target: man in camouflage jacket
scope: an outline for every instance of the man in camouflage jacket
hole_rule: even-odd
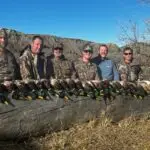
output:
[[[46,75],[48,79],[52,78],[61,79],[68,79],[66,78],[75,79],[76,77],[76,73],[73,62],[69,61],[71,60],[66,59],[64,55],[63,54],[63,44],[58,42],[54,44],[53,49],[53,53],[52,55],[47,57],[46,74],[48,75]]]
[[[77,74],[77,78],[78,78],[83,81],[84,80],[99,80],[99,78],[97,70],[97,66],[93,63],[92,64],[91,59],[93,51],[92,47],[88,45],[84,45],[86,46],[84,47],[82,52],[82,56],[83,57],[79,58],[79,60],[75,62],[75,67]]]
[[[19,78],[18,74],[19,75],[18,65],[14,56],[10,51],[6,49],[7,43],[7,33],[5,29],[0,29],[0,82],[3,82],[5,80],[14,80]]]
[[[118,69],[120,77],[121,80],[124,81],[137,81],[138,79],[142,79],[142,71],[138,60],[134,58],[133,57],[133,50],[129,47],[127,47],[123,49],[123,59],[118,65]]]
[[[26,79],[38,79],[45,78],[45,60],[44,53],[41,52],[43,45],[43,39],[39,36],[34,36],[32,40],[32,41],[31,45],[26,48],[20,57],[20,68],[21,76],[23,80]]]

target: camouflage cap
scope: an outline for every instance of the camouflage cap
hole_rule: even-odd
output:
[[[5,29],[3,28],[1,28],[0,31],[0,36],[2,37],[6,37],[7,34]]]
[[[88,51],[93,53],[93,49],[90,45],[86,45],[85,47],[84,45],[83,51]]]
[[[53,45],[53,50],[59,48],[57,49],[63,50],[63,43],[60,43],[58,42]]]

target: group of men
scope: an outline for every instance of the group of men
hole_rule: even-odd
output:
[[[133,57],[133,50],[129,47],[123,48],[123,59],[120,63],[116,65],[113,61],[108,58],[107,59],[108,49],[107,45],[100,45],[98,52],[98,56],[92,59],[93,50],[90,45],[85,45],[82,51],[82,55],[77,61],[73,62],[65,57],[63,53],[63,48],[64,48],[62,43],[57,43],[54,45],[52,50],[53,54],[47,57],[45,57],[42,51],[44,43],[43,38],[39,36],[34,36],[30,45],[26,47],[21,54],[21,55],[17,64],[15,57],[10,51],[6,49],[7,43],[7,34],[5,29],[0,29],[0,81],[9,80],[14,80],[19,79],[19,74],[21,75],[21,79],[41,79],[45,78],[50,79],[50,78],[63,79],[72,78],[70,79],[89,80],[110,80],[108,81],[117,80],[130,81],[134,81],[138,80],[141,73],[140,65]]]

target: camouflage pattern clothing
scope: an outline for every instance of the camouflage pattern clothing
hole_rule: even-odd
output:
[[[40,79],[45,78],[45,60],[44,53],[41,53],[37,55],[33,55],[30,49],[27,49],[27,51],[26,49],[22,55],[19,60],[20,62],[20,68],[21,76],[23,80],[26,79]]]
[[[48,79],[52,78],[61,79],[65,79],[69,78],[74,79],[76,78],[76,72],[74,68],[74,64],[70,61],[64,57],[64,55],[59,59],[54,58],[53,54],[52,56],[48,56],[47,58],[47,62],[46,73],[48,75],[46,75]]]
[[[138,79],[142,79],[142,72],[139,62],[137,60],[133,59],[132,63],[128,64],[125,64],[124,61],[120,61],[122,62],[118,64],[118,69],[120,77],[121,80],[124,81],[137,81]]]
[[[5,49],[4,50],[0,57],[0,80],[1,82],[5,80],[14,80],[18,79],[19,69],[18,70],[18,65],[14,56],[9,50]]]
[[[99,80],[98,72],[97,71],[97,67],[94,63],[90,62],[88,64],[84,63],[82,59],[80,58],[79,60],[75,62],[75,68],[77,72],[77,77],[81,80]]]

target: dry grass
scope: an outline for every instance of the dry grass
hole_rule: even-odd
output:
[[[145,115],[142,119],[132,116],[117,123],[114,123],[109,119],[105,117],[101,117],[101,118],[97,120],[93,120],[87,123],[76,125],[68,130],[64,130],[59,132],[47,135],[44,137],[33,139],[29,142],[24,144],[15,144],[9,147],[10,146],[5,146],[5,148],[0,147],[1,150],[35,150],[150,150],[150,124],[149,115]]]
[[[80,125],[76,125],[68,130],[59,132],[36,139],[36,142],[32,145],[37,144],[38,144],[38,149],[43,150],[150,150],[150,120],[144,119],[137,120],[136,118],[132,117],[129,118],[124,120],[123,120],[116,124],[117,123],[112,123],[110,119],[104,118],[103,117],[102,121],[98,120],[94,120],[84,124]]]

